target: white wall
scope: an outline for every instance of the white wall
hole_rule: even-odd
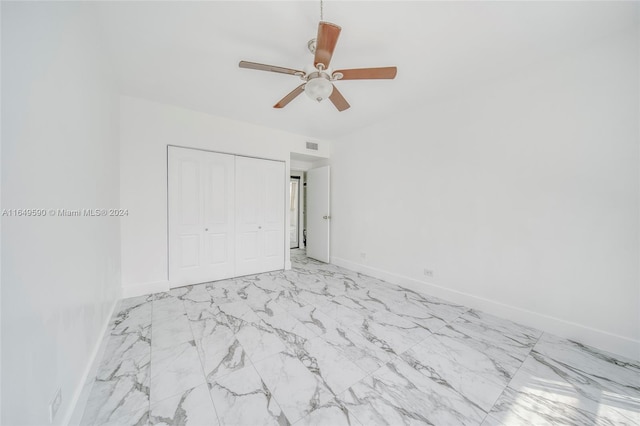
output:
[[[99,36],[92,6],[75,3],[18,3],[2,2],[2,209],[34,208],[45,209],[110,208],[119,206],[119,181],[117,131],[117,104]],[[120,290],[119,222],[116,218],[68,217],[2,217],[2,425],[49,425],[48,406],[59,386],[62,390],[62,405],[53,423],[59,424],[68,417]]]
[[[636,28],[527,70],[458,98],[418,108],[335,141],[332,156],[332,256],[335,263],[374,274],[412,287],[626,355],[640,357],[639,194],[639,103],[638,32]],[[425,278],[424,268],[435,270],[434,279]]]
[[[218,117],[207,114],[130,97],[121,97],[120,113],[121,206],[129,210],[129,216],[123,219],[121,230],[122,246],[122,280],[125,297],[169,289],[167,265],[167,144],[256,157],[285,161],[287,176],[290,171],[290,152],[306,154],[306,137],[264,127]],[[328,156],[329,148],[327,143],[319,141],[319,150],[313,154]],[[286,254],[286,264],[290,267],[289,250]],[[285,236],[288,242],[288,228]]]

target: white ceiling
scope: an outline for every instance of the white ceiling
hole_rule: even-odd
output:
[[[238,68],[238,61],[245,60],[299,69],[313,60],[306,47],[307,41],[315,37],[320,12],[319,1],[197,2],[168,2],[117,2],[100,4],[100,16],[123,93],[323,139],[332,139],[408,109],[413,109],[440,97],[454,95],[480,84],[485,84],[638,23],[638,2],[425,2],[331,1],[324,4],[324,19],[341,25],[342,31],[332,62],[334,69],[397,65],[399,74],[395,80],[337,82],[337,86],[352,106],[340,114],[328,100],[319,105],[302,94],[281,111],[271,107],[301,82],[297,77]]]

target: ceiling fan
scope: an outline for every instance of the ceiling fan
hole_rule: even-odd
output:
[[[307,47],[315,55],[313,66],[309,65],[300,70],[244,61],[239,62],[240,68],[252,69],[294,75],[299,77],[304,82],[274,105],[274,108],[282,108],[303,92],[316,101],[320,102],[328,97],[339,111],[343,111],[349,108],[349,104],[332,82],[339,80],[382,79],[394,79],[397,72],[397,67],[386,67],[332,70],[329,66],[337,41],[341,31],[341,27],[332,23],[320,21],[318,28],[317,38],[309,41]]]

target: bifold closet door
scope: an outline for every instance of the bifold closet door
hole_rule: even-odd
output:
[[[169,270],[169,281],[173,287],[229,278],[235,276],[235,213],[234,202],[235,156],[185,148],[169,147],[168,156]]]
[[[285,166],[283,162],[265,160],[243,157],[236,157],[236,201],[236,276],[246,275],[284,268],[285,244],[285,191],[286,187],[285,172]]]

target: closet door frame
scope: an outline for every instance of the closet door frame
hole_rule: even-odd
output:
[[[283,231],[281,236],[283,243],[283,269],[286,269],[287,261],[288,239],[287,226],[287,212],[286,205],[289,181],[286,179],[287,175],[286,161],[272,158],[253,156],[222,151],[212,150],[181,145],[168,144],[166,150],[166,167],[167,175],[166,187],[167,201],[166,205],[167,235],[167,279],[170,288],[177,288],[188,284],[175,283],[170,281],[170,270],[171,266],[170,249],[171,240],[170,227],[170,206],[169,202],[170,197],[169,166],[169,152],[170,148],[175,148],[206,152],[211,153],[229,155],[237,157],[242,157],[261,160],[273,161],[283,163],[284,167],[282,181],[282,190],[284,194],[283,213]],[[234,276],[227,278],[233,278],[239,275],[234,270]],[[234,178],[234,198],[235,196],[235,187],[236,183]],[[235,201],[234,203],[234,211],[235,209]]]

